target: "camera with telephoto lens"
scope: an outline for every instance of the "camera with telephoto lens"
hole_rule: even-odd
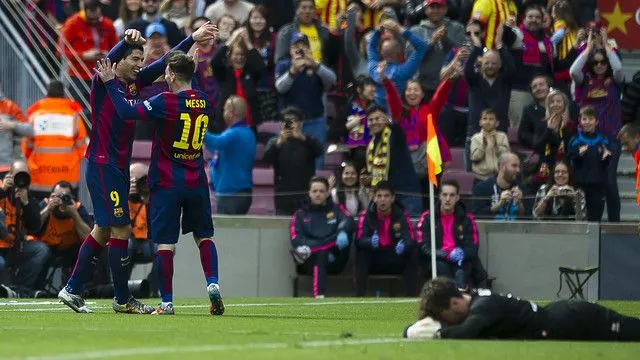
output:
[[[74,204],[74,200],[71,194],[65,193],[60,196],[60,197],[64,205],[72,205]]]
[[[28,189],[30,185],[31,178],[29,173],[23,171],[17,173],[13,175],[13,186],[8,189],[8,197],[11,203],[15,205],[15,190],[24,189]]]

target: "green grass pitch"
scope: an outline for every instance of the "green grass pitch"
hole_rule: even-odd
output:
[[[269,359],[364,359],[368,360],[381,359],[514,359],[518,360],[535,359],[640,359],[640,344],[533,341],[405,341],[399,337],[403,327],[414,320],[415,299],[346,299],[334,298],[321,300],[305,299],[250,299],[230,298],[225,300],[227,306],[225,315],[218,317],[209,316],[207,299],[176,299],[176,316],[125,315],[116,314],[111,310],[109,301],[99,300],[90,306],[97,312],[93,314],[76,314],[56,302],[44,300],[22,300],[13,304],[6,300],[0,300],[0,359],[38,359],[42,360],[99,359]],[[640,302],[603,302],[607,306],[629,315],[640,316]]]

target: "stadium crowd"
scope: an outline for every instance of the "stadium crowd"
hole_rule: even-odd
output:
[[[368,273],[388,272],[404,275],[407,295],[416,295],[419,276],[430,272],[431,242],[429,223],[426,129],[427,118],[435,120],[443,168],[435,204],[437,273],[454,279],[459,287],[478,286],[487,278],[477,257],[478,237],[475,218],[503,220],[528,219],[601,221],[606,207],[608,221],[620,222],[620,197],[617,184],[617,166],[624,147],[617,135],[624,123],[633,121],[640,79],[637,75],[627,88],[636,90],[622,100],[625,82],[619,48],[595,16],[595,1],[579,0],[253,0],[88,0],[82,1],[42,0],[27,3],[46,14],[46,20],[36,16],[25,21],[39,22],[30,35],[29,47],[44,46],[42,30],[66,40],[56,51],[65,60],[72,87],[67,98],[55,59],[41,58],[52,77],[46,96],[25,110],[0,95],[0,271],[8,282],[0,287],[0,296],[40,297],[51,284],[51,271],[61,267],[63,276],[69,276],[80,244],[92,227],[92,218],[78,198],[81,162],[86,148],[87,136],[81,103],[91,85],[92,73],[77,70],[83,66],[89,69],[115,45],[127,29],[137,29],[145,36],[144,63],[149,64],[167,53],[185,37],[209,21],[218,26],[218,39],[193,45],[198,58],[194,81],[213,105],[205,142],[211,189],[218,214],[247,215],[255,198],[253,169],[273,167],[274,207],[276,215],[291,216],[291,252],[300,272],[314,276],[313,296],[324,297],[326,274],[343,272],[352,244],[356,249],[356,295],[365,296]],[[147,234],[148,189],[145,163],[131,164],[130,213],[132,228],[129,250],[134,262],[153,262],[154,248]],[[162,76],[145,89],[128,88],[145,99],[169,89]],[[136,123],[136,140],[147,141],[154,135],[151,123]],[[416,227],[409,217],[420,218]]]

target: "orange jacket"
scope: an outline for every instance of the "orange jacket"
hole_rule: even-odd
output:
[[[76,101],[64,98],[45,98],[33,104],[27,111],[27,115],[34,128],[34,136],[23,139],[22,148],[28,163],[31,176],[31,189],[38,191],[51,191],[53,186],[60,180],[66,180],[76,187],[79,183],[80,173],[80,164],[86,149],[86,141],[87,133],[82,118],[80,117],[81,107]]]
[[[20,107],[15,103],[9,99],[5,98],[0,98],[0,115],[6,115],[18,121],[22,122],[26,121],[25,117]],[[10,162],[8,163],[0,163],[0,172],[5,172],[9,171],[11,166]]]
[[[60,219],[50,214],[41,232],[41,236],[33,237],[31,236],[28,238],[33,239],[37,238],[46,244],[52,247],[57,247],[60,249],[68,248],[75,244],[81,243],[84,239],[81,239],[75,229],[74,220],[71,218]],[[75,205],[76,209],[79,209],[81,205],[80,202],[76,202]],[[48,203],[49,199],[45,197],[44,202]]]
[[[143,203],[129,201],[128,203],[130,215],[132,230],[131,238],[138,240],[147,240],[148,235],[146,205]]]
[[[84,53],[96,47],[94,39],[94,28],[86,23],[85,18],[85,13],[82,11],[73,15],[65,21],[61,31],[62,36],[68,43],[67,47],[61,40],[59,53],[64,55],[67,59],[69,66],[68,72],[71,77],[87,80],[91,79],[95,64],[91,61],[83,61],[82,56]],[[116,44],[118,40],[115,29],[111,20],[103,16],[95,28],[95,32],[100,36],[98,49],[106,53]],[[80,62],[84,63],[88,72],[81,67]],[[78,61],[73,54],[75,54],[82,60]]]

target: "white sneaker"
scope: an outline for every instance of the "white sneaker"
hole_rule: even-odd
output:
[[[85,303],[81,296],[73,294],[69,292],[64,288],[58,293],[58,298],[60,302],[66,305],[76,312],[79,313],[92,313],[93,311],[86,307]]]

